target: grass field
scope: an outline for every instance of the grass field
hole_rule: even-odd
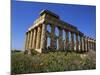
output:
[[[86,53],[81,53],[69,52],[65,53],[67,52],[52,52],[40,54],[35,54],[31,55],[25,54],[22,52],[18,52],[12,53],[11,58],[11,73],[14,74],[32,73],[37,73],[50,72],[65,71],[83,70],[94,69],[96,68],[96,55],[94,51],[90,51]]]

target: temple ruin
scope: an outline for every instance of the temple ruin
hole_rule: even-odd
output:
[[[86,36],[86,35],[77,29],[78,28],[66,22],[62,21],[58,15],[48,10],[42,10],[40,13],[40,14],[39,18],[35,20],[33,24],[28,30],[26,33],[25,46],[25,50],[35,50],[40,53],[48,52],[53,51],[70,51],[68,50],[79,52],[86,52],[90,50],[96,50],[96,40]],[[49,39],[49,44],[50,44],[48,47],[47,43],[48,45],[48,37]],[[47,26],[50,26],[50,28],[48,31]],[[66,37],[64,38],[63,39],[63,34]],[[57,33],[56,31],[57,29],[58,31]],[[65,34],[62,33],[64,32]],[[58,36],[57,34],[58,33]]]

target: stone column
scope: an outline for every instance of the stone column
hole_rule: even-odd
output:
[[[74,50],[74,35],[72,31],[71,34],[71,50]]]
[[[92,51],[93,49],[93,39],[92,41]]]
[[[90,51],[92,48],[92,42],[90,37]]]
[[[89,38],[87,36],[87,51],[89,51]]]
[[[29,45],[29,49],[31,49],[32,39],[32,37],[33,33],[31,29],[30,34]]]
[[[94,40],[94,49],[96,52],[96,40]]]
[[[36,45],[37,35],[37,28],[35,28],[36,30],[35,40],[34,45],[35,50],[36,49]]]
[[[76,32],[76,51],[79,51],[79,43],[78,38],[78,34]]]
[[[42,28],[41,39],[41,46],[40,46],[43,51],[46,49],[47,43],[46,30],[46,24],[42,24]]]
[[[83,39],[84,43],[84,49],[83,49],[85,53],[86,49],[86,37],[84,35],[84,41]]]
[[[82,50],[82,36],[80,34],[80,53]]]
[[[50,47],[53,49],[55,49],[55,37],[53,36],[55,36],[54,32],[55,34],[55,26],[53,25],[51,25],[51,40]]]
[[[33,32],[34,30],[33,35],[33,43],[32,48],[35,49],[36,39],[36,29],[34,27]]]
[[[87,37],[85,37],[85,52],[87,52]]]
[[[60,50],[64,49],[62,47],[62,30],[63,29],[59,28],[59,50]]]
[[[25,50],[27,50],[28,38],[28,32],[26,32],[25,43]]]
[[[81,37],[81,41],[82,45],[81,43],[82,46],[81,51],[84,52],[84,42],[85,44],[84,36]]]
[[[94,50],[94,40],[92,38],[92,50]]]
[[[33,39],[34,35],[33,37],[34,34],[34,30],[32,28],[32,38],[31,45],[31,49],[33,49]]]
[[[97,49],[96,48],[95,44],[95,40],[93,40],[93,50]]]
[[[91,50],[93,50],[93,40],[91,38]]]
[[[29,50],[30,38],[30,31],[28,31],[28,42],[27,47]]]
[[[57,39],[55,34],[54,39],[55,39],[54,44],[55,42],[54,46],[57,51]]]
[[[40,42],[41,38],[40,40],[41,36],[41,30],[40,26],[38,26],[37,31],[37,36],[36,45],[36,49],[39,49],[40,47]]]
[[[89,48],[91,51],[91,41],[89,37]]]
[[[90,37],[89,40],[89,50],[91,50],[91,46]]]
[[[92,50],[94,50],[94,40],[92,40]]]
[[[92,39],[91,41],[91,51],[92,49]]]
[[[27,42],[26,47],[28,50],[28,44],[29,32],[27,32]]]
[[[67,47],[65,47],[68,51],[69,47],[68,49],[69,45],[69,37],[68,30],[66,30],[66,45],[65,46]]]

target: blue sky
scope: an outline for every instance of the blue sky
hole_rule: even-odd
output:
[[[62,4],[54,4],[46,3],[30,2],[16,1],[12,1],[11,10],[11,34],[12,48],[17,49],[24,49],[25,37],[25,33],[30,26],[32,26],[33,23],[35,19],[37,19],[39,16],[39,12],[43,9],[47,9],[52,11],[59,15],[61,19],[62,20],[71,24],[75,26],[81,31],[87,35],[91,37],[96,38],[96,7],[94,6],[78,5]]]

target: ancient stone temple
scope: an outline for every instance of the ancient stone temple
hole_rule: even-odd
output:
[[[96,40],[86,36],[86,35],[77,29],[78,28],[66,22],[62,21],[58,15],[48,10],[42,10],[40,13],[40,15],[38,19],[35,20],[37,21],[34,21],[33,25],[30,27],[26,33],[25,46],[25,50],[35,50],[40,53],[52,51],[67,51],[69,50],[79,52],[86,52],[90,50],[97,50],[95,49],[96,47]],[[47,28],[48,24],[51,27],[49,31]],[[48,47],[47,43],[48,45],[48,38],[50,39],[49,42],[50,40],[49,44],[50,44]],[[56,30],[57,28],[59,32],[56,32]],[[64,34],[65,38],[63,40],[63,36]],[[65,32],[65,34],[62,33]],[[58,33],[58,35],[55,34]]]

